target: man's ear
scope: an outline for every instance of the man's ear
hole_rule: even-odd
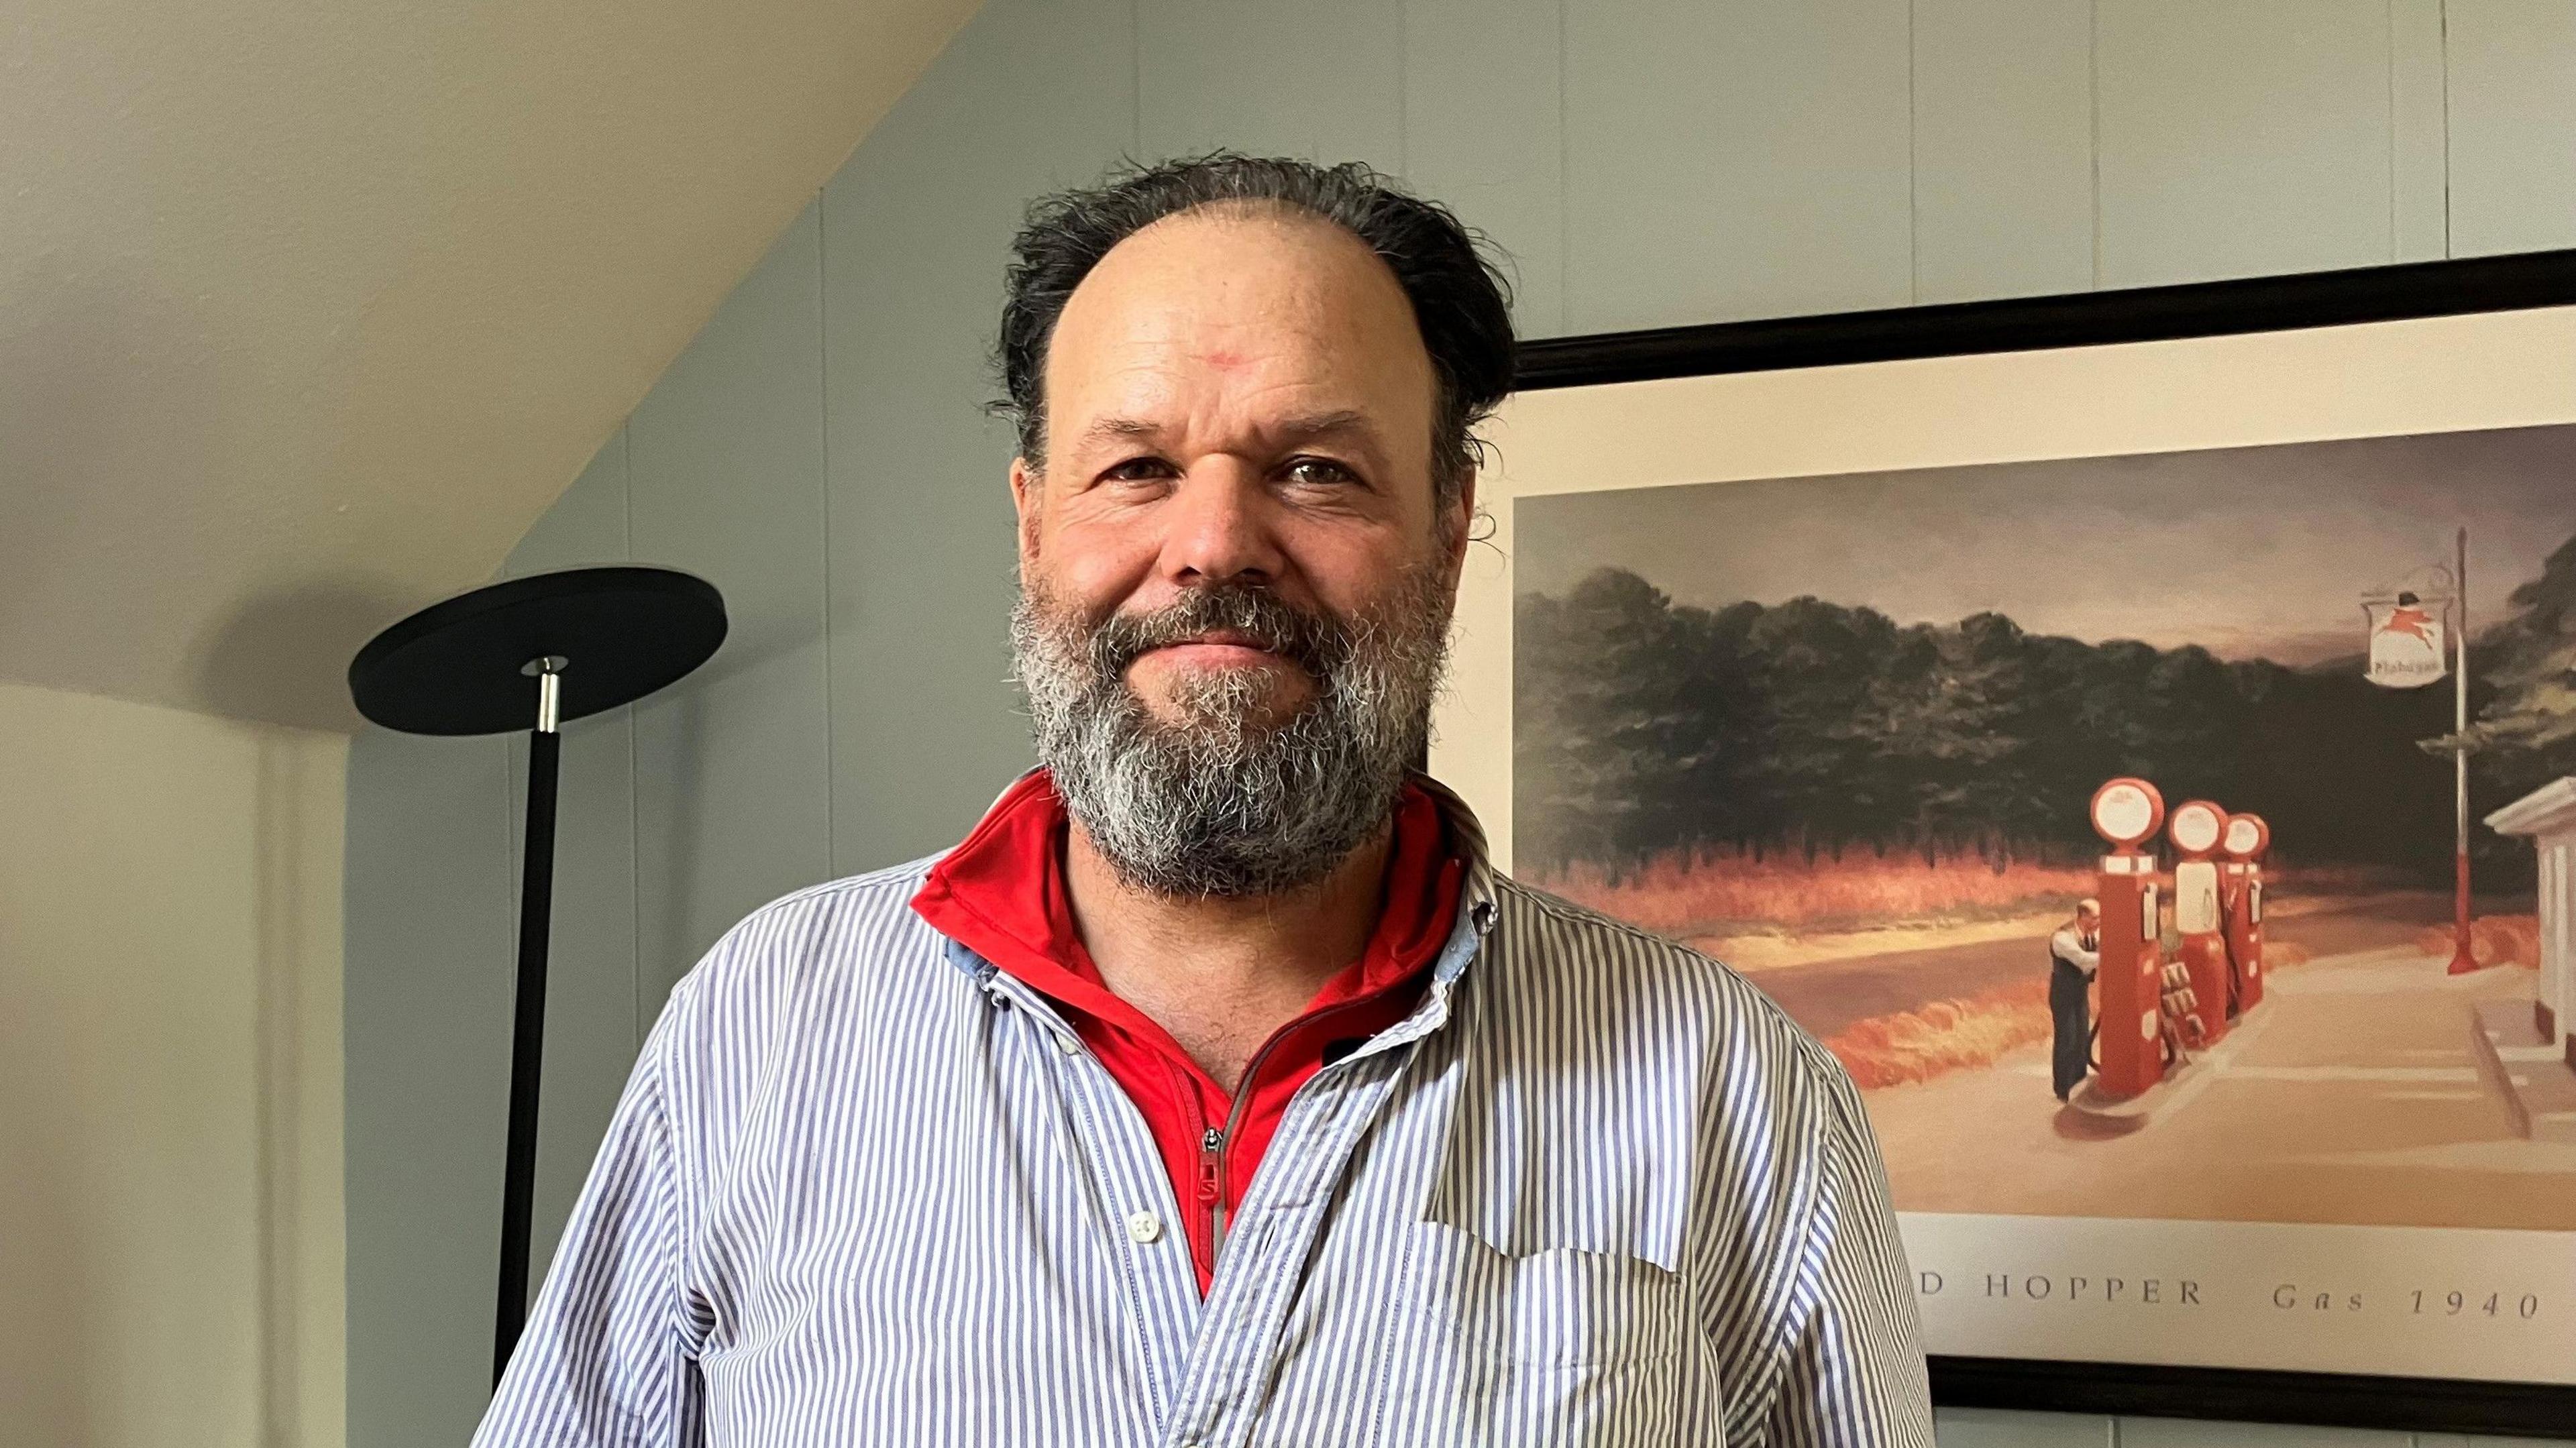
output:
[[[1446,566],[1453,591],[1463,571],[1464,559],[1472,542],[1478,493],[1479,472],[1471,468],[1463,479],[1458,497],[1448,508],[1450,516],[1442,520],[1449,544]]]
[[[1008,478],[1016,514],[1019,555],[1023,570],[1035,559],[1038,551],[1039,527],[1043,498],[1043,475],[1024,457],[1015,456],[1008,470]]]

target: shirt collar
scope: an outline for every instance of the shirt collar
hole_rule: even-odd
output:
[[[1462,937],[1470,934],[1481,940],[1496,913],[1498,892],[1483,828],[1471,809],[1460,796],[1429,775],[1416,771],[1409,778],[1430,796],[1441,812],[1453,854],[1463,866],[1458,932],[1434,977],[1453,977],[1465,966],[1465,956],[1458,955]]]
[[[1498,896],[1497,877],[1491,865],[1486,834],[1474,813],[1461,797],[1428,774],[1409,770],[1407,779],[1426,793],[1440,810],[1451,852],[1462,867],[1460,896],[1450,938],[1433,968],[1434,985],[1446,986],[1467,968],[1496,916]],[[1006,802],[1046,772],[1042,764],[1024,771],[997,794],[977,830],[988,827]],[[996,967],[951,940],[947,956],[955,964],[980,978],[989,978]]]

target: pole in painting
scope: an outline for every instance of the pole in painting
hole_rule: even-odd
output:
[[[723,601],[714,586],[690,575],[661,568],[621,566],[571,570],[506,581],[433,605],[384,630],[359,652],[348,671],[353,701],[370,721],[401,732],[459,737],[530,729],[523,871],[519,908],[508,1121],[493,1367],[496,1386],[525,1324],[562,724],[635,701],[681,679],[713,655],[728,631]]]
[[[2467,974],[2478,968],[2472,952],[2468,793],[2468,705],[2466,527],[2456,533],[2454,566],[2425,569],[2447,592],[2429,599],[2410,589],[2363,599],[2369,626],[2366,677],[2371,683],[2390,688],[2418,688],[2449,677],[2454,681],[2453,734],[2447,742],[2428,742],[2428,748],[2447,748],[2453,757],[2455,842],[2454,953],[2447,967],[2449,975]]]
[[[2457,976],[2477,970],[2472,948],[2468,773],[2468,668],[2467,649],[2469,630],[2466,551],[2467,529],[2459,528],[2456,541],[2454,674],[2455,892],[2455,951],[2446,973]]]

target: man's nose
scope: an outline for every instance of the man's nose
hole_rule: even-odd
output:
[[[1163,567],[1171,581],[1187,586],[1232,582],[1274,583],[1280,575],[1284,561],[1274,532],[1270,497],[1257,470],[1231,457],[1202,461],[1190,470],[1168,502]]]

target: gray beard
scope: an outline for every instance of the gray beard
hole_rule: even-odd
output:
[[[1264,588],[1234,585],[1198,589],[1156,614],[1085,620],[1038,591],[1023,591],[1013,615],[1014,671],[1029,700],[1036,749],[1072,819],[1127,886],[1171,898],[1259,896],[1317,884],[1390,819],[1405,777],[1427,744],[1430,712],[1446,663],[1449,599],[1436,570],[1423,569],[1405,579],[1381,609],[1354,621],[1295,609]],[[1282,720],[1263,718],[1263,681],[1252,670],[1226,670],[1186,680],[1173,697],[1181,722],[1158,721],[1124,679],[1128,664],[1152,647],[1218,629],[1240,630],[1308,672],[1317,687],[1306,703]]]

